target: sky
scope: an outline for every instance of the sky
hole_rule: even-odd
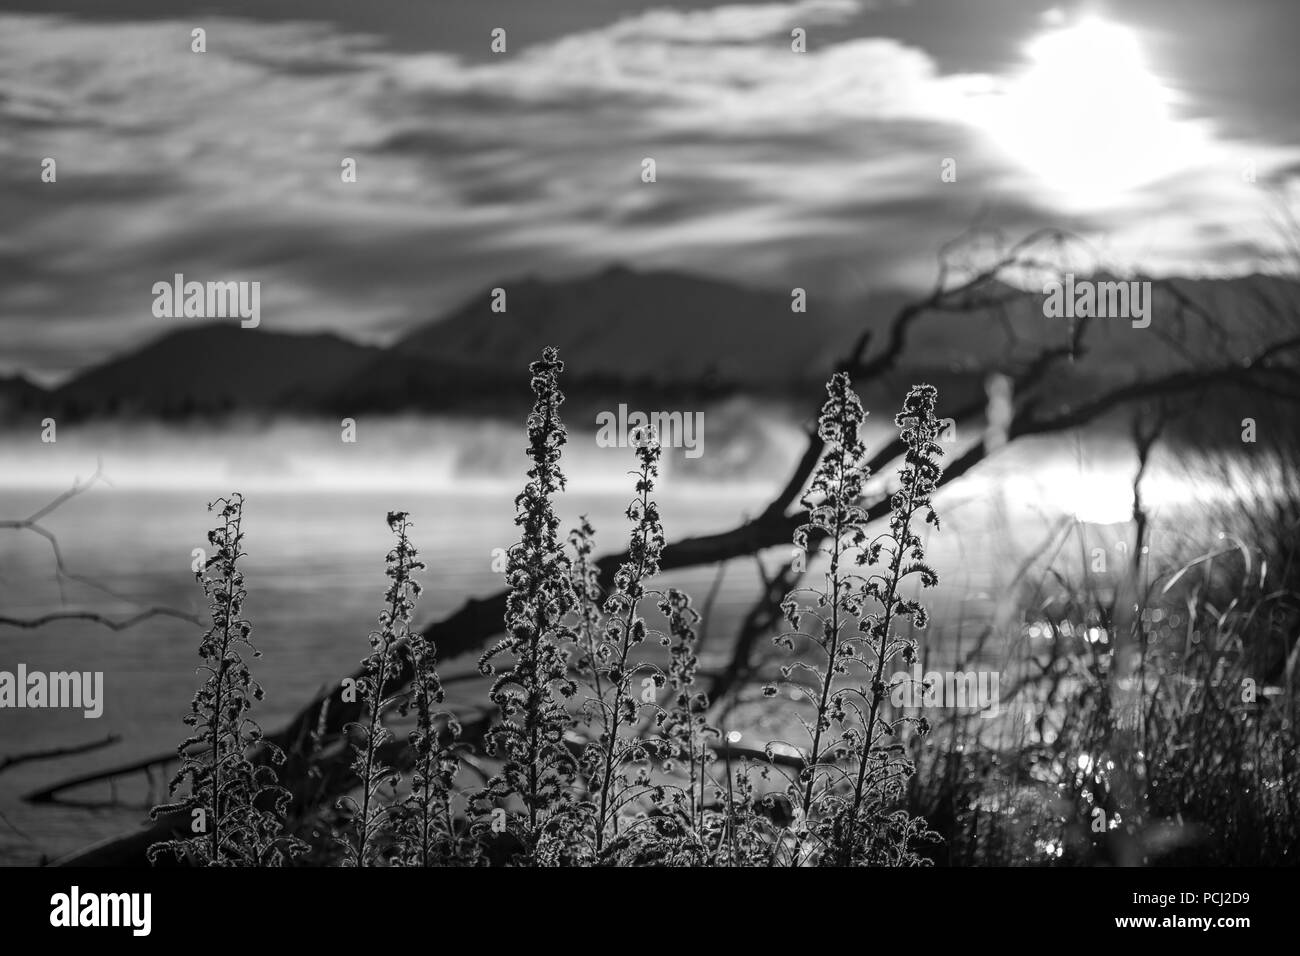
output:
[[[1073,230],[1091,241],[1110,268],[1156,274],[1212,275],[1293,269],[1300,154],[1300,75],[1288,42],[1300,33],[1300,5],[1286,0],[1131,0],[1118,4],[985,0],[798,0],[782,3],[654,2],[650,0],[311,0],[116,0],[0,0],[0,374],[20,372],[49,385],[194,320],[154,317],[152,286],[181,272],[188,281],[260,281],[263,331],[327,330],[381,344],[450,310],[481,290],[525,276],[572,277],[610,266],[675,269],[833,298],[930,284],[940,246],[976,224],[1015,237],[1046,225]],[[191,50],[193,29],[206,30],[206,53]],[[356,160],[356,182],[342,182],[343,159]],[[56,181],[41,181],[44,159],[55,160]],[[645,158],[655,160],[655,182],[642,181]],[[505,31],[505,52],[491,49],[496,28]],[[805,33],[805,51],[793,50],[793,30]]]

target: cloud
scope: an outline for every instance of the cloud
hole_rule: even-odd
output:
[[[644,42],[649,41],[710,44],[753,41],[779,34],[787,35],[792,28],[814,24],[846,22],[861,11],[865,5],[855,0],[803,0],[794,3],[738,4],[693,11],[667,10],[650,10],[622,20],[599,32],[618,41]]]
[[[207,54],[190,53],[190,23],[104,23],[43,16],[0,16],[0,201],[7,213],[0,231],[0,331],[9,346],[1,362],[55,376],[172,329],[150,316],[151,284],[179,272],[198,279],[260,279],[265,329],[326,328],[377,341],[448,308],[487,284],[529,273],[576,273],[617,259],[634,266],[700,269],[744,281],[804,285],[858,258],[854,279],[875,286],[929,281],[937,247],[981,216],[1012,226],[1071,225],[1105,237],[1111,249],[1153,272],[1267,250],[1258,197],[1239,177],[1238,154],[1256,157],[1260,182],[1297,158],[1294,151],[1221,142],[1207,126],[1197,131],[1202,149],[1141,194],[1121,195],[1104,208],[1072,209],[983,120],[1015,77],[942,73],[927,52],[888,38],[845,35],[845,24],[866,8],[848,0],[805,0],[799,3],[735,5],[699,11],[656,10],[486,59],[392,51],[376,39],[317,24],[209,20]],[[39,163],[46,155],[58,160],[58,183],[39,183]],[[808,53],[791,52],[789,29],[808,29]],[[357,159],[358,183],[340,182],[342,158]],[[958,182],[939,181],[944,157],[958,159]],[[658,182],[641,183],[641,161],[656,159]]]

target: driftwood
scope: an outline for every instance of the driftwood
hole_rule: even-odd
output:
[[[1285,361],[1300,350],[1300,334],[1272,343],[1249,357],[1215,367],[1176,371],[1116,387],[1072,404],[1058,404],[1053,414],[1041,415],[1039,387],[1060,363],[1085,355],[1084,338],[1091,320],[1077,320],[1068,344],[1045,348],[1011,373],[1015,408],[1003,441],[1038,434],[1047,434],[1087,424],[1124,405],[1195,391],[1211,384],[1236,384],[1276,394],[1275,380],[1295,375]],[[995,308],[1016,296],[997,280],[1010,266],[1047,268],[1029,255],[1037,243],[1066,239],[1059,231],[1037,233],[1012,247],[996,264],[949,288],[945,267],[931,295],[900,309],[887,327],[885,348],[868,359],[871,331],[864,331],[839,369],[861,382],[893,370],[906,348],[909,329],[922,314]],[[789,543],[804,516],[790,513],[823,452],[823,442],[810,428],[806,449],[784,486],[760,514],[725,532],[682,539],[666,546],[660,566],[664,571],[719,563]],[[310,761],[303,746],[318,726],[325,741],[341,742],[345,725],[361,718],[360,704],[342,701],[342,683],[327,696],[312,702],[271,739],[291,756],[281,776],[296,795],[312,768],[333,787],[347,788],[348,777],[338,769],[349,760],[345,746]],[[477,650],[502,631],[507,594],[503,591],[484,599],[471,599],[453,614],[428,626],[423,634],[437,645],[439,661],[450,661]],[[71,865],[139,865],[149,844],[167,836],[173,821],[161,820],[145,831],[102,843],[58,862]],[[940,486],[957,480],[986,457],[990,449],[981,439],[945,466]],[[34,793],[29,799],[47,799],[70,786],[142,768],[137,764],[57,784]],[[872,472],[880,473],[903,453],[903,444],[895,439],[870,461]],[[984,401],[973,401],[948,416],[966,425],[979,420],[985,409]],[[609,554],[597,562],[601,581],[607,586],[627,554]],[[410,662],[404,658],[385,694],[398,694],[411,680]],[[720,744],[719,755],[766,759],[761,752]],[[890,510],[887,496],[867,506],[868,519],[878,519]],[[724,685],[745,669],[743,660],[735,664]],[[740,651],[747,655],[753,639],[741,643]],[[798,764],[793,758],[781,758],[776,762]],[[1199,318],[1191,304],[1183,306]]]
[[[23,763],[60,758],[89,752],[113,745],[121,740],[121,735],[111,734],[103,738],[85,743],[18,753],[0,758],[0,772]]]

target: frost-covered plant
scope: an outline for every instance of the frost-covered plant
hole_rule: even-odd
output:
[[[800,718],[811,744],[787,793],[791,801],[789,855],[791,863],[894,864],[919,862],[913,845],[926,834],[924,823],[893,807],[912,768],[899,743],[886,743],[910,719],[922,734],[929,729],[924,718],[888,717],[886,667],[899,657],[909,666],[915,658],[915,644],[894,632],[901,620],[925,627],[925,610],[918,601],[902,597],[901,588],[915,574],[924,588],[937,584],[937,575],[928,565],[913,521],[918,515],[938,526],[930,500],[939,476],[937,435],[941,426],[934,414],[937,391],[927,384],[913,387],[896,419],[906,451],[899,490],[891,496],[889,529],[873,538],[868,537],[868,514],[859,504],[868,475],[866,448],[858,435],[866,415],[847,375],[840,373],[831,378],[817,428],[826,450],[801,501],[809,516],[793,539],[804,550],[812,546],[828,560],[824,586],[792,590],[782,607],[792,630],[777,636],[777,643],[793,651],[803,643],[816,652],[812,661],[798,660],[782,668],[782,680],[764,689],[769,698],[786,689],[808,706],[812,719]],[[799,630],[810,617],[814,625]]]
[[[755,775],[765,782],[769,776],[767,767],[756,770],[744,762],[735,767],[727,760],[723,780],[713,784],[714,799],[722,808],[709,819],[704,836],[712,840],[711,865],[736,867],[762,867],[774,865],[779,847],[779,832],[771,820],[770,797],[760,797],[754,779]]]
[[[220,524],[208,533],[208,544],[215,550],[196,574],[209,600],[211,624],[200,643],[201,671],[207,675],[183,720],[193,731],[178,747],[181,764],[168,789],[171,795],[188,782],[188,795],[179,802],[153,808],[151,817],[180,812],[189,817],[190,836],[152,844],[147,853],[152,863],[168,852],[180,861],[201,865],[283,865],[303,850],[305,845],[284,833],[284,818],[291,795],[279,784],[274,766],[284,763],[283,753],[263,737],[260,727],[248,716],[254,702],[263,700],[263,690],[251,674],[244,655],[261,656],[249,639],[251,624],[240,615],[247,594],[239,562],[242,557],[242,496],[237,493],[209,504],[209,511],[220,509]],[[249,751],[260,744],[272,764],[253,765]]]
[[[343,840],[347,865],[362,867],[382,862],[384,838],[390,837],[392,804],[383,802],[383,788],[396,788],[401,774],[387,763],[381,751],[394,737],[384,724],[384,714],[402,701],[400,695],[390,692],[389,686],[401,665],[399,654],[411,634],[410,621],[421,586],[411,575],[425,567],[409,538],[407,512],[389,512],[386,522],[399,540],[386,557],[386,574],[389,580],[384,607],[378,618],[380,627],[369,635],[371,653],[362,661],[363,669],[356,689],[363,706],[365,723],[348,724],[354,750],[352,770],[360,784],[360,801],[348,795],[339,804],[351,812],[350,835]]]
[[[935,416],[938,389],[926,384],[911,388],[895,421],[906,449],[903,466],[899,472],[899,489],[891,495],[889,530],[877,536],[858,556],[859,565],[876,569],[867,574],[862,597],[878,607],[859,622],[874,666],[869,666],[870,682],[855,690],[855,698],[867,706],[857,772],[847,814],[834,821],[833,836],[836,862],[845,865],[867,862],[898,864],[919,862],[909,849],[914,840],[927,835],[923,822],[900,811],[887,812],[886,805],[900,794],[903,782],[915,772],[900,743],[884,744],[884,740],[897,738],[902,723],[913,722],[922,735],[929,731],[928,719],[885,715],[890,686],[886,683],[886,668],[899,656],[907,666],[917,658],[915,642],[894,632],[903,620],[920,629],[927,625],[928,613],[918,600],[902,596],[903,585],[915,575],[922,589],[938,585],[938,573],[927,563],[916,519],[938,528],[939,519],[931,500],[942,472],[938,459],[943,453],[937,439],[943,425]],[[890,839],[882,843],[879,836],[883,831]]]
[[[707,741],[720,733],[708,724],[708,696],[695,685],[698,668],[696,624],[700,619],[687,594],[673,587],[659,594],[658,609],[666,622],[667,632],[660,635],[660,643],[670,649],[666,680],[670,694],[665,706],[656,705],[653,722],[656,732],[642,744],[665,778],[650,785],[650,813],[638,815],[624,837],[611,843],[621,862],[644,865],[706,865],[712,853],[707,837],[706,809],[709,768],[715,756]]]
[[[692,607],[689,595],[675,588],[669,588],[661,596],[657,607],[667,622],[667,635],[660,640],[670,651],[667,681],[671,695],[668,705],[655,718],[659,729],[657,754],[666,773],[680,773],[686,780],[685,788],[659,788],[656,792],[656,803],[662,813],[684,815],[690,830],[697,834],[703,831],[708,770],[714,759],[708,740],[720,736],[719,731],[708,723],[709,702],[707,693],[696,688],[696,679],[699,663],[697,652],[697,625],[701,615]]]
[[[807,510],[807,521],[796,529],[793,543],[807,554],[810,549],[829,558],[822,588],[795,588],[781,605],[792,631],[778,635],[775,643],[792,651],[806,643],[817,655],[811,662],[799,660],[781,669],[784,688],[811,707],[811,719],[799,716],[811,746],[801,753],[803,765],[788,791],[793,807],[791,823],[796,839],[791,857],[798,863],[806,835],[805,823],[827,811],[825,804],[843,780],[842,761],[859,738],[844,696],[844,685],[856,652],[854,638],[861,605],[861,578],[855,574],[853,558],[867,538],[867,514],[859,503],[868,473],[865,445],[858,434],[867,416],[847,374],[836,373],[827,384],[828,397],[819,416],[818,433],[826,449],[799,503]],[[810,616],[814,621],[810,634],[801,633],[800,626]],[[772,684],[764,692],[773,699],[780,691]]]
[[[529,367],[535,402],[527,423],[530,465],[524,490],[517,496],[515,524],[522,529],[520,541],[509,550],[507,569],[509,589],[505,619],[506,637],[480,657],[479,668],[485,674],[493,672],[492,662],[503,655],[512,659],[508,668],[497,673],[489,694],[500,713],[500,723],[486,735],[486,752],[501,759],[502,767],[477,796],[489,806],[515,798],[523,804],[523,816],[511,816],[512,831],[522,844],[526,861],[537,863],[554,858],[557,842],[567,841],[581,824],[575,821],[572,808],[577,765],[564,737],[573,720],[565,703],[577,694],[577,684],[569,673],[566,644],[573,639],[573,629],[565,622],[575,603],[570,562],[560,542],[552,498],[566,486],[559,454],[568,437],[558,414],[563,400],[558,378],[564,367],[553,347]]]
[[[453,746],[461,728],[454,716],[441,708],[445,700],[445,693],[437,671],[436,646],[418,629],[408,629],[406,649],[410,657],[412,676],[410,691],[401,708],[403,715],[415,712],[415,728],[407,735],[413,766],[410,792],[395,813],[396,862],[404,865],[425,867],[453,862],[469,847],[462,847],[453,813],[454,782],[459,768],[459,757]],[[400,513],[394,530],[400,541],[391,559],[404,555],[410,569],[424,566],[414,560],[418,550],[409,544],[408,533],[411,523]],[[420,593],[418,582],[411,581],[412,600]]]
[[[636,496],[624,512],[632,524],[628,556],[614,576],[613,588],[604,605],[605,627],[596,652],[595,669],[603,681],[602,694],[587,703],[599,727],[599,735],[584,748],[583,767],[597,804],[596,853],[602,852],[608,839],[619,832],[619,816],[643,791],[649,780],[649,752],[636,730],[641,704],[656,704],[655,691],[666,682],[661,671],[647,662],[633,660],[633,651],[650,636],[646,620],[639,614],[639,603],[647,594],[646,583],[656,575],[665,540],[656,502],[652,498],[662,448],[650,435],[641,435],[635,445],[640,466],[636,474]],[[629,778],[628,768],[638,765],[636,773]]]

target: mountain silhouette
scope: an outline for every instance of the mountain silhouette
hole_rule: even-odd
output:
[[[796,384],[823,379],[838,334],[825,309],[812,302],[807,312],[793,312],[791,291],[750,289],[714,279],[667,271],[640,273],[618,265],[588,277],[558,282],[529,278],[499,285],[505,295],[505,312],[494,312],[492,290],[485,290],[446,317],[417,328],[394,346],[403,355],[426,356],[490,365],[518,373],[548,345],[556,346],[566,364],[566,379],[614,378],[665,386],[687,386],[704,382],[750,389],[777,390]]]
[[[19,375],[8,377],[0,376],[0,418],[7,417],[34,408],[38,408],[47,394],[45,390]]]
[[[380,350],[350,342],[328,332],[301,335],[244,329],[232,324],[213,324],[172,332],[138,350],[92,369],[54,391],[51,397],[61,410],[73,415],[129,415],[175,417],[249,409],[283,410],[312,407],[341,379],[373,359]]]
[[[135,351],[88,370],[48,395],[22,379],[0,380],[0,407],[48,407],[66,414],[176,417],[237,411],[355,414],[364,412],[514,410],[529,397],[525,370],[547,345],[556,345],[566,365],[565,389],[576,402],[636,401],[655,394],[709,399],[724,394],[817,395],[825,378],[864,330],[870,331],[867,357],[888,346],[890,321],[916,295],[888,290],[848,303],[823,302],[810,289],[806,312],[792,312],[790,290],[756,289],[672,271],[640,272],[617,266],[582,278],[557,280],[523,278],[484,289],[443,317],[420,324],[387,348],[356,344],[331,333],[289,334],[217,323],[173,331]],[[1294,325],[1300,302],[1300,286],[1290,280],[1253,276],[1230,279],[1176,279],[1152,297],[1152,326],[1136,329],[1126,317],[1092,318],[1085,353],[1059,367],[1050,384],[1059,390],[1125,379],[1197,358],[1215,362],[1243,350],[1280,323]],[[1074,320],[1045,315],[1042,292],[991,285],[973,309],[932,310],[911,326],[898,369],[875,381],[858,383],[865,400],[879,392],[882,401],[922,377],[946,389],[949,399],[977,397],[989,370],[1011,369],[1044,347],[1068,344]],[[497,288],[504,290],[505,311],[493,311]]]

